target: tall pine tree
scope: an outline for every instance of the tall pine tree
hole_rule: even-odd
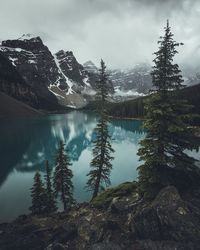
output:
[[[111,137],[109,133],[108,126],[108,119],[106,107],[106,102],[109,92],[108,77],[106,73],[106,68],[105,64],[103,60],[101,60],[101,66],[99,76],[99,80],[96,87],[99,104],[97,111],[99,118],[97,125],[95,129],[96,138],[93,142],[94,146],[92,153],[93,153],[93,158],[90,164],[91,168],[90,172],[86,175],[90,177],[87,182],[87,186],[88,190],[93,191],[92,198],[96,197],[100,190],[100,188],[104,188],[104,184],[106,186],[110,185],[110,174],[112,167],[111,161],[113,158],[111,155],[114,151],[111,145]]]
[[[194,129],[188,124],[188,120],[193,116],[190,113],[190,107],[185,101],[181,100],[176,97],[176,91],[183,88],[181,72],[178,65],[174,61],[174,56],[178,53],[176,49],[181,44],[174,41],[172,32],[169,26],[169,22],[167,22],[164,37],[160,37],[159,48],[155,54],[154,65],[152,72],[152,80],[155,91],[151,96],[145,106],[146,112],[145,122],[144,125],[147,130],[146,138],[142,142],[138,154],[144,162],[139,168],[139,185],[140,191],[148,197],[151,198],[163,187],[169,185],[176,185],[181,192],[195,184],[199,183],[200,177],[199,170],[195,164],[195,159],[187,155],[186,150],[198,149],[199,141],[195,134]]]
[[[60,142],[59,147],[57,152],[56,161],[56,165],[54,175],[54,184],[55,194],[56,196],[60,196],[60,198],[63,204],[65,210],[69,209],[74,202],[73,195],[73,186],[72,179],[73,175],[72,171],[69,167],[71,166],[70,159],[68,153],[68,151],[64,149],[65,144],[61,141]]]
[[[51,213],[51,212],[55,212],[57,210],[55,198],[54,191],[53,193],[52,183],[51,170],[49,166],[49,162],[47,160],[46,163],[46,173],[45,177],[46,185],[46,212]]]
[[[31,189],[32,205],[29,209],[31,210],[32,214],[36,214],[37,215],[42,214],[46,212],[46,193],[43,182],[42,182],[40,173],[38,172],[36,172],[34,178],[34,183],[32,188]]]

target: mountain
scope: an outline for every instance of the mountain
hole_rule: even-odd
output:
[[[0,92],[0,118],[3,117],[9,117],[30,116],[40,115],[42,114],[38,111],[32,108],[24,103],[19,101],[12,97],[7,95],[4,93]]]
[[[109,106],[109,113],[111,116],[123,118],[125,117],[130,118],[141,118],[143,117],[145,112],[144,109],[144,102],[150,97],[146,96],[145,97],[141,97],[134,100],[130,100],[119,103],[110,103]],[[198,114],[200,115],[200,101],[199,103],[200,97],[200,82],[199,84],[183,88],[184,89],[178,90],[177,90],[176,94],[177,98],[185,100],[189,103],[188,104],[193,106],[191,113]],[[198,125],[200,121],[199,117],[197,117],[193,119],[193,123]],[[93,106],[95,105],[94,103]]]
[[[49,109],[49,107],[57,107],[58,103],[64,106],[82,107],[87,103],[87,99],[90,99],[90,95],[95,94],[91,86],[90,87],[89,77],[85,71],[83,66],[79,64],[71,51],[66,52],[62,50],[53,55],[44,43],[40,37],[29,35],[23,35],[20,39],[2,41],[0,48],[1,53],[9,60],[23,78],[26,83],[36,92],[39,108],[45,109]]]
[[[86,105],[90,99],[94,96],[95,92],[91,84],[91,80],[88,73],[80,63],[76,59],[72,51],[67,51],[61,50],[54,55],[55,61],[60,73],[65,78],[65,82],[55,84],[51,85],[49,89],[56,95],[62,105],[66,106],[70,106],[76,108],[78,108]]]
[[[95,64],[91,61],[88,61],[83,64],[85,70],[89,73],[93,73],[97,74],[98,73],[98,69]]]
[[[151,66],[148,64],[143,64],[145,63],[136,65],[129,69],[124,70],[116,69],[108,69],[108,72],[109,78],[112,83],[113,87],[115,91],[114,95],[112,97],[114,101],[123,101],[129,99],[133,99],[137,97],[146,95],[148,93],[152,86],[151,76],[150,74],[151,70]],[[90,79],[92,79],[94,83],[97,79],[98,69],[92,61],[87,61],[87,62],[83,64],[85,70],[88,72]]]
[[[110,78],[113,82],[115,89],[120,90],[124,92],[130,91],[131,90],[140,93],[147,94],[151,88],[152,86],[151,76],[150,74],[151,70],[151,66],[148,64],[138,64],[133,67],[133,68],[125,70],[111,70],[110,73]]]
[[[0,51],[0,91],[1,91],[10,96],[19,100],[29,105],[37,108],[38,104],[38,101],[37,96],[33,88],[25,82],[25,81],[21,76],[16,69],[8,59],[4,57],[4,56]]]
[[[56,74],[57,68],[54,61],[51,53],[48,49],[43,43],[40,37],[32,37],[30,35],[24,36],[16,40],[10,40],[2,41],[2,46],[0,46],[0,50],[3,54],[12,64],[23,78],[26,83],[34,90],[37,96],[38,102],[38,107],[42,109],[50,109],[54,106],[58,106],[58,102],[56,96],[51,93],[48,89],[48,85],[56,80]]]
[[[95,100],[96,89],[96,83],[98,79],[98,69],[92,61],[88,61],[82,65],[77,60],[72,51],[67,51],[61,50],[53,55],[47,46],[45,45],[40,37],[27,34],[18,39],[1,41],[0,51],[3,56],[8,59],[28,88],[29,87],[34,94],[38,104],[30,102],[31,106],[46,110],[57,110],[63,107],[81,108],[90,102]],[[109,84],[110,92],[110,101],[120,101],[128,99],[132,99],[147,93],[151,86],[150,71],[149,65],[141,64],[134,67],[128,70],[109,70],[110,80]],[[26,95],[22,96],[21,93],[17,98],[23,102]],[[28,103],[26,99],[24,103]]]

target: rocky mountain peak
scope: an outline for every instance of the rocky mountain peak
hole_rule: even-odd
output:
[[[89,60],[90,61],[85,62],[83,65],[86,71],[90,73],[97,73],[98,72],[98,68],[96,66],[93,62]]]
[[[23,34],[20,38],[17,39],[20,40],[24,41],[27,40],[31,40],[35,42],[40,41],[41,42],[42,41],[40,37],[33,34],[29,34],[31,33],[27,34]]]
[[[83,65],[79,64],[77,60],[72,51],[68,51],[60,50],[55,55],[57,62],[58,65],[60,69],[64,74],[67,77],[74,83],[76,83],[79,85],[84,86],[85,84],[86,73],[84,69]]]
[[[27,35],[23,35],[23,36],[17,39],[12,40],[8,40],[2,41],[2,46],[5,47],[20,49],[31,51],[33,52],[39,49],[41,50],[45,50],[48,49],[43,43],[42,39],[38,36],[34,37],[36,36]]]

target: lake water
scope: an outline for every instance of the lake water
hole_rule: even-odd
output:
[[[89,166],[92,156],[91,152],[92,148],[92,141],[94,137],[94,129],[98,118],[92,113],[88,113],[75,111],[67,114],[52,115],[43,117],[31,118],[12,120],[1,120],[0,123],[0,222],[11,221],[21,214],[29,213],[29,209],[31,202],[30,192],[33,182],[33,178],[36,170],[40,170],[42,175],[44,175],[45,165],[45,159],[49,160],[52,168],[54,168],[55,153],[61,138],[69,148],[72,164],[71,169],[73,170],[74,195],[77,201],[81,202],[89,200],[91,195],[84,189],[87,179],[86,175],[89,171]],[[110,122],[110,132],[113,138],[112,145],[115,150],[113,164],[113,169],[111,175],[111,182],[113,186],[126,181],[131,181],[137,178],[137,173],[136,169],[139,164],[137,153],[139,141],[144,137],[144,133],[141,127],[142,123],[140,121],[126,120],[114,120]]]
[[[98,118],[92,113],[88,113],[76,111],[67,114],[53,115],[42,117],[12,120],[0,120],[0,222],[10,221],[14,219],[19,215],[29,213],[29,209],[31,202],[30,192],[33,182],[33,178],[36,170],[40,170],[43,176],[45,172],[45,160],[49,160],[52,168],[54,168],[55,153],[61,138],[64,141],[70,150],[70,156],[73,164],[70,168],[73,170],[74,196],[78,202],[88,201],[92,196],[84,189],[87,179],[86,175],[90,169],[89,165],[92,158],[92,141],[94,138],[94,129]],[[115,186],[126,181],[134,181],[137,177],[137,168],[140,164],[137,154],[139,146],[139,142],[145,135],[142,129],[142,122],[135,120],[112,120],[109,126],[113,141],[112,144],[115,150],[113,164],[113,169],[111,173],[111,186]],[[58,207],[62,208],[62,204],[58,203]],[[194,157],[198,153],[192,152]],[[197,158],[200,160],[199,153]]]

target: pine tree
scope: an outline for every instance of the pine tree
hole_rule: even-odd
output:
[[[46,194],[44,186],[42,182],[40,173],[38,172],[37,171],[34,177],[34,183],[32,188],[31,189],[32,205],[29,209],[31,210],[32,214],[38,214],[36,215],[43,214],[46,210]]]
[[[110,174],[112,167],[111,161],[113,158],[111,155],[114,151],[111,145],[111,137],[109,133],[108,126],[108,119],[106,107],[106,101],[108,96],[109,90],[107,83],[108,83],[108,77],[106,73],[106,68],[105,63],[101,59],[101,65],[99,77],[99,81],[97,83],[97,94],[99,101],[99,106],[97,110],[97,114],[99,118],[97,125],[95,129],[96,139],[92,142],[94,143],[94,147],[92,151],[93,155],[93,158],[90,164],[91,168],[90,172],[86,175],[90,177],[89,178],[86,185],[88,189],[93,192],[92,198],[95,198],[99,192],[102,187],[103,190],[104,186],[110,186]]]
[[[174,56],[178,53],[176,49],[181,44],[174,41],[168,21],[165,30],[165,34],[158,43],[159,47],[158,51],[155,54],[154,65],[152,72],[152,79],[155,90],[147,102],[145,106],[146,113],[144,126],[147,130],[146,138],[141,143],[141,147],[138,153],[140,160],[144,160],[144,164],[139,167],[139,187],[141,192],[151,199],[162,187],[169,185],[176,185],[179,190],[182,191],[186,188],[188,188],[195,184],[199,183],[200,177],[199,170],[195,164],[195,159],[187,155],[186,150],[198,149],[199,141],[196,136],[194,129],[189,126],[188,121],[193,116],[189,113],[191,107],[183,100],[178,99],[176,96],[176,91],[184,87],[180,69],[178,65],[173,62]]]
[[[71,207],[71,206],[74,202],[73,195],[73,186],[72,179],[73,175],[72,171],[69,167],[71,166],[70,159],[68,155],[68,151],[64,149],[65,144],[61,141],[60,142],[59,147],[57,152],[56,161],[56,165],[54,175],[54,187],[56,196],[60,196],[60,198],[63,204],[64,208],[64,210],[66,210]]]
[[[51,212],[55,212],[57,210],[55,198],[54,193],[52,188],[51,175],[51,170],[49,166],[49,162],[47,160],[46,162],[46,173],[45,177],[46,185],[46,194],[47,198],[46,205],[46,212],[51,213]]]

